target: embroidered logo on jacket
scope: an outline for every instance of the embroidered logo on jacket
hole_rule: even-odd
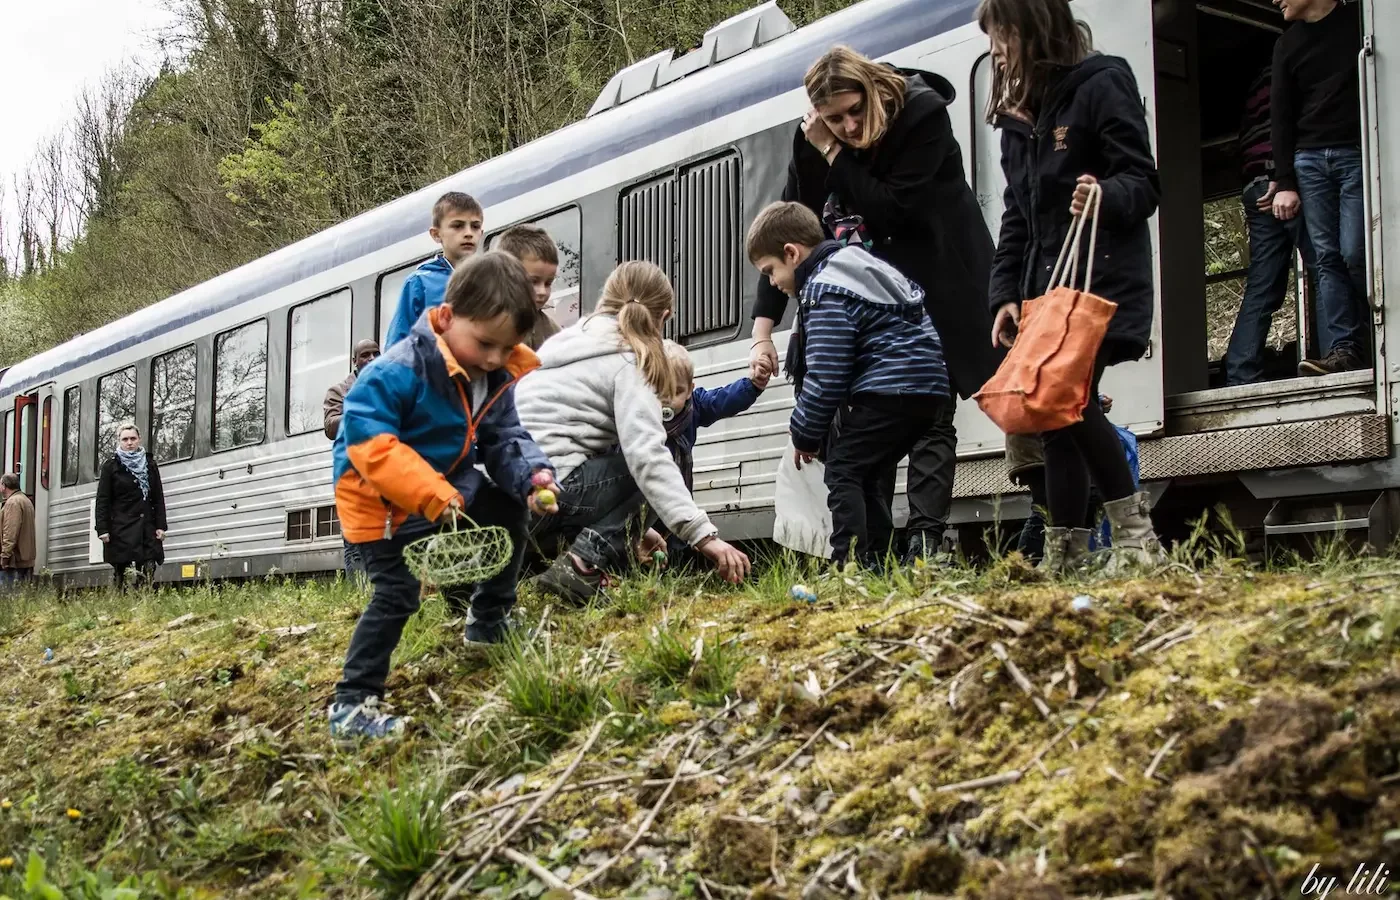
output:
[[[1054,151],[1067,151],[1067,146],[1066,141],[1068,130],[1068,126],[1059,126],[1054,129],[1055,144]]]

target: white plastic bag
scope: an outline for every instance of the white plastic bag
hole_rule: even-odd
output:
[[[793,459],[794,449],[790,441],[780,461],[776,477],[774,501],[775,507],[774,540],[781,546],[799,552],[823,558],[831,558],[830,538],[832,530],[832,519],[827,504],[827,491],[824,481],[824,465],[815,461],[806,464],[798,471]]]

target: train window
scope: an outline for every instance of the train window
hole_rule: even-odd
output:
[[[189,459],[193,457],[195,440],[194,423],[197,372],[196,351],[193,346],[187,346],[156,357],[152,360],[150,449],[159,463]]]
[[[53,400],[52,396],[46,396],[43,401],[41,417],[40,454],[40,484],[43,489],[50,489],[50,451],[52,414]]]
[[[732,152],[682,168],[670,175],[652,179],[625,190],[620,197],[620,259],[646,259],[660,265],[671,278],[676,294],[675,314],[667,325],[667,335],[686,343],[717,332],[731,331],[740,325],[741,276],[743,269],[740,217],[740,159]]]
[[[315,511],[315,536],[319,538],[341,536],[341,529],[336,508],[333,504],[319,507]]]
[[[312,539],[312,510],[308,509],[287,511],[286,526],[286,541],[308,541]]]
[[[567,327],[580,318],[581,247],[581,214],[579,208],[573,206],[527,221],[544,229],[558,246],[559,266],[547,311],[558,324]],[[494,249],[507,228],[491,235],[486,242],[486,249]]]
[[[220,451],[261,443],[265,435],[267,388],[267,325],[264,319],[216,335],[214,352],[215,372],[213,430],[213,450]]]
[[[118,443],[117,428],[124,423],[134,422],[136,413],[136,378],[135,367],[131,366],[103,376],[98,380],[97,405],[97,459],[101,462],[116,451]]]
[[[408,265],[380,276],[378,284],[377,308],[378,312],[378,339],[382,349],[386,349],[385,340],[392,318],[397,308],[403,286],[416,270],[425,260],[418,260]]]
[[[60,486],[76,485],[79,480],[80,422],[81,406],[81,386],[73,386],[64,391],[63,443],[61,461]]]
[[[328,388],[345,377],[350,368],[351,291],[347,288],[321,298],[293,307],[289,316],[287,420],[288,436],[321,430],[323,426],[322,402]]]

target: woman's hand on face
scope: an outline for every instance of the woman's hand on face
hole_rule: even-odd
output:
[[[1079,177],[1072,200],[1070,210],[1073,216],[1078,216],[1082,215],[1089,201],[1092,186],[1098,184],[1097,178],[1091,175],[1086,174]]]
[[[836,138],[825,121],[813,108],[805,115],[801,126],[807,140],[819,153],[824,151]]]
[[[1021,318],[1020,304],[1014,302],[1005,304],[997,311],[993,326],[991,338],[993,347],[1000,346],[1010,348],[1014,345]]]

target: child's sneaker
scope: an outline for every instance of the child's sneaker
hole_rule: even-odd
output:
[[[480,622],[469,618],[465,630],[465,642],[469,645],[494,645],[504,643],[511,632],[509,621],[505,619],[498,620],[494,622]]]
[[[370,696],[359,704],[341,703],[332,703],[328,710],[329,727],[332,737],[341,741],[350,741],[360,738],[380,739],[399,736],[409,718],[392,716],[379,710],[380,698]]]
[[[565,552],[559,556],[549,568],[535,579],[535,585],[538,590],[577,606],[585,606],[602,593],[606,582],[605,574],[599,569],[589,573],[580,572],[577,566],[573,563],[572,554]]]

